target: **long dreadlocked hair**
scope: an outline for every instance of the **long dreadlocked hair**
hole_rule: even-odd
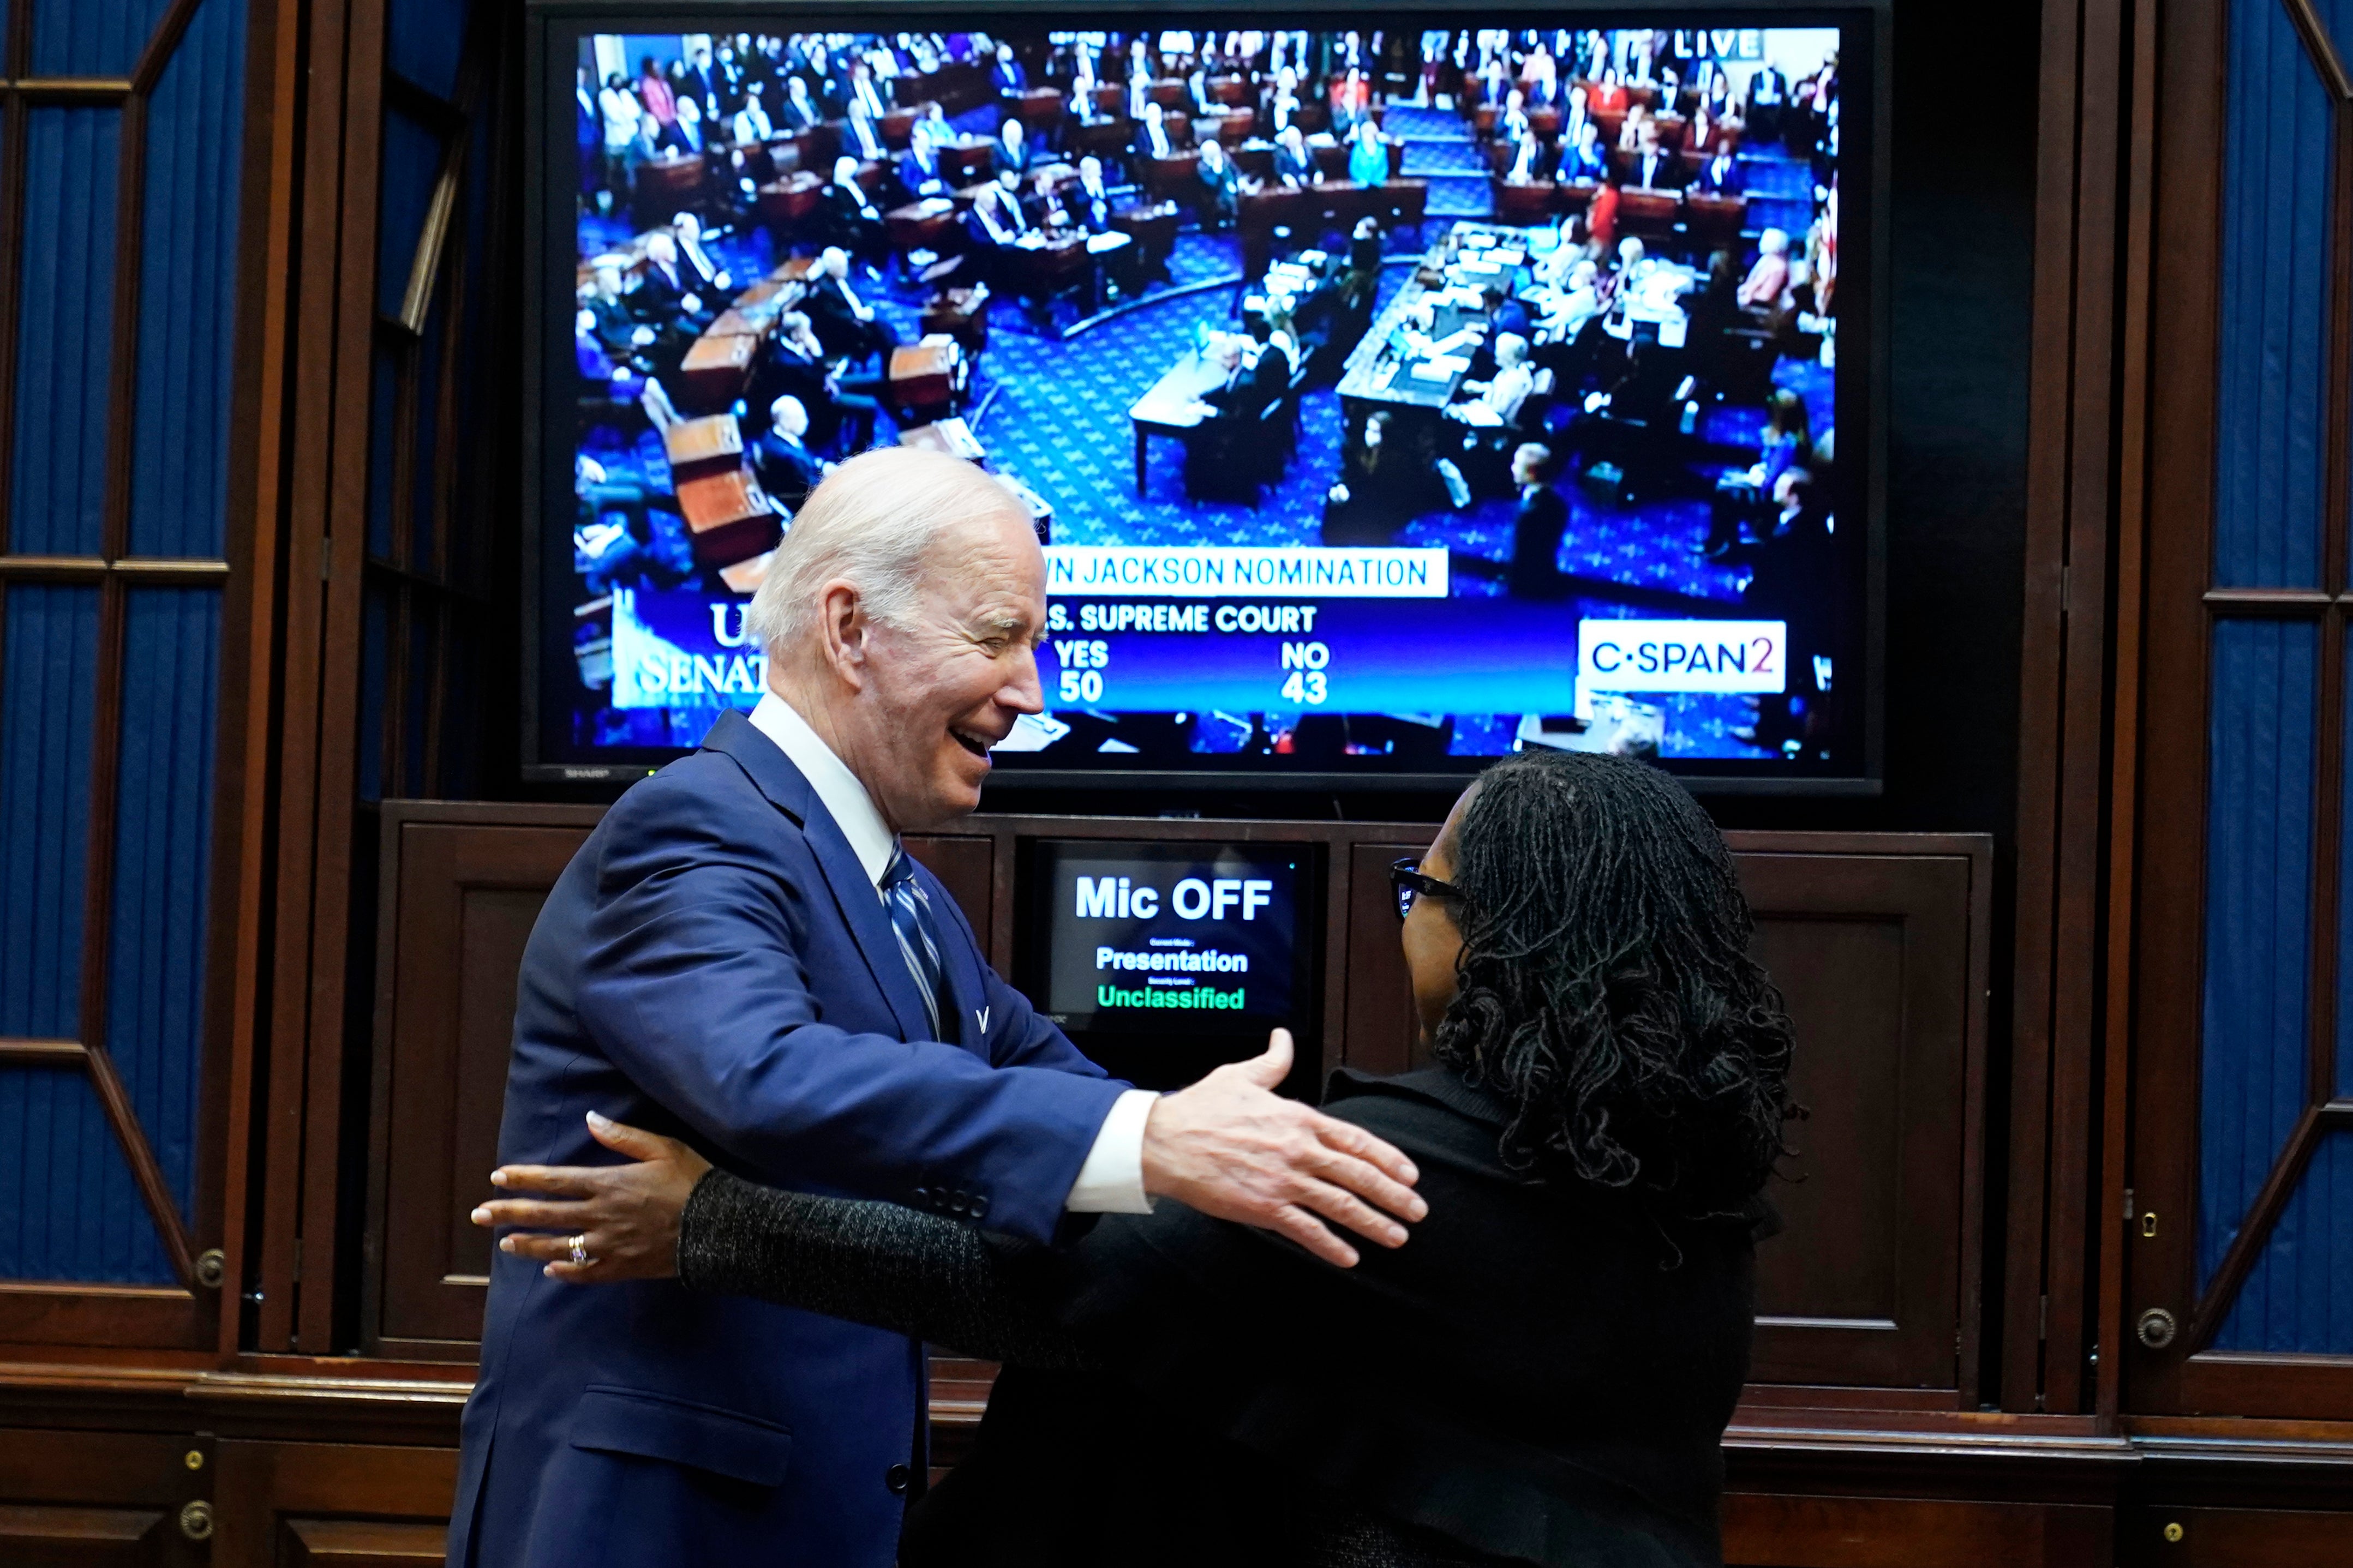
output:
[[[1755,1194],[1783,1153],[1782,1123],[1802,1113],[1786,1091],[1794,1038],[1778,991],[1747,951],[1754,922],[1720,833],[1689,795],[1658,770],[1625,757],[1548,751],[1525,753],[1487,771],[1455,834],[1451,880],[1463,896],[1453,910],[1463,939],[1458,992],[1434,1035],[1438,1058],[1514,1103],[1514,1113],[1499,1142],[1504,1162],[1519,1170],[1568,1169],[1591,1183],[1653,1194],[1687,1214],[1731,1209]]]

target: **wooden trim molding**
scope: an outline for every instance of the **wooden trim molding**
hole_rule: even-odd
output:
[[[90,1054],[79,1041],[68,1040],[16,1038],[0,1038],[0,1068],[81,1068]]]

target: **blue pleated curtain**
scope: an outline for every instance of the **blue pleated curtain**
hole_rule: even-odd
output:
[[[2341,49],[2353,20],[2353,0],[2322,5],[2325,37],[2306,40],[2283,0],[2236,0],[2231,10],[2222,214],[2214,587],[2309,591],[2306,605],[2264,616],[2226,609],[2211,626],[2198,1234],[2199,1286],[2205,1290],[2241,1237],[2260,1190],[2283,1159],[2306,1162],[2300,1180],[2266,1233],[2211,1343],[2223,1350],[2353,1354],[2353,1131],[2321,1129],[2299,1147],[2292,1137],[2315,1099],[2315,1050],[2334,1050],[2334,1097],[2353,1095],[2353,832],[2340,834],[2341,864],[2316,864],[2325,817],[2348,822],[2348,800],[2324,798],[2321,710],[2331,689],[2353,704],[2353,669],[2324,669],[2331,635],[2343,648],[2342,619],[2343,542],[2331,566],[2327,534],[2345,499],[2327,494],[2327,419],[2346,417],[2353,398],[2327,387],[2335,100],[2313,51]],[[2336,958],[2333,1036],[2316,1046],[2312,976],[2316,952]],[[2312,930],[2316,878],[2337,880],[2337,931]],[[2353,767],[2337,767],[2342,790],[2353,790]]]
[[[247,37],[246,0],[206,0],[177,13],[167,0],[9,0],[32,8],[0,91],[26,100],[22,145],[0,147],[19,171],[18,253],[0,268],[8,322],[5,487],[0,487],[0,1279],[158,1284],[185,1281],[194,1194],[221,658],[237,244]],[[127,146],[125,104],[144,98],[143,131]],[[124,269],[136,272],[128,313],[116,310]],[[113,404],[118,365],[129,377],[127,415]],[[69,97],[43,91],[60,77],[85,84]]]

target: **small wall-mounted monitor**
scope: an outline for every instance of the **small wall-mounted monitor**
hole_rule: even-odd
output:
[[[1146,1088],[1177,1089],[1220,1064],[1257,1055],[1274,1027],[1291,1028],[1303,1056],[1314,1053],[1314,847],[1308,845],[1157,844],[1094,840],[1048,840],[1029,846],[1028,946],[1018,963],[1029,994],[1082,1049],[1113,1074]]]

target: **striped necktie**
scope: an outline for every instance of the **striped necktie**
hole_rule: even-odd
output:
[[[943,977],[943,965],[935,920],[926,893],[915,878],[913,864],[902,848],[894,848],[893,857],[883,876],[880,890],[903,958],[922,996],[934,1040],[942,1040],[940,995]]]

